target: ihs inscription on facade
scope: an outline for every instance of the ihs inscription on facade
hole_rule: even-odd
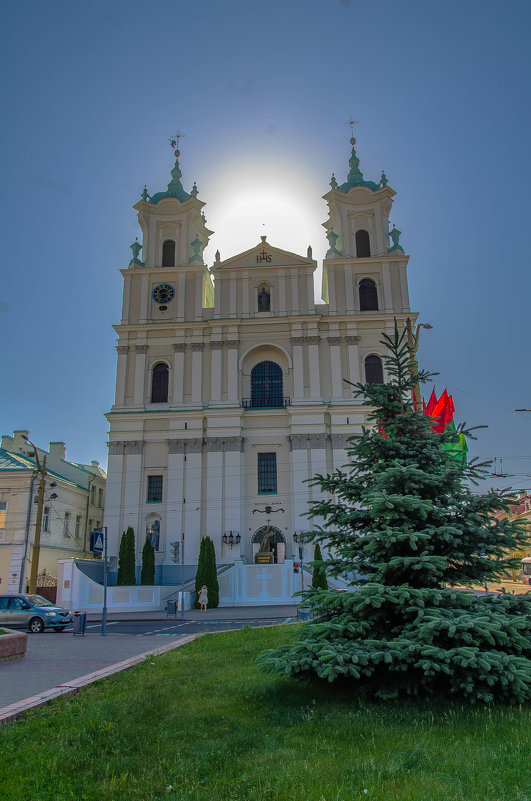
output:
[[[264,248],[260,253],[256,255],[256,262],[258,263],[267,262],[271,262],[272,258],[271,254],[266,252]]]

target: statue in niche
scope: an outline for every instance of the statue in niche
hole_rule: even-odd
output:
[[[155,551],[158,551],[159,547],[160,524],[160,520],[157,519],[147,524],[146,531],[146,536],[151,542]]]
[[[261,312],[270,311],[270,291],[264,285],[258,293],[258,311]]]

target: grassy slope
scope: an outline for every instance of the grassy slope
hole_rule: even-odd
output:
[[[83,801],[120,801],[166,799],[197,801],[358,801],[528,801],[531,762],[529,709],[469,708],[440,703],[370,704],[329,686],[307,685],[287,679],[263,677],[252,663],[259,651],[296,636],[296,628],[281,627],[208,636],[88,688],[73,699],[55,702],[0,730],[0,795],[3,801]]]

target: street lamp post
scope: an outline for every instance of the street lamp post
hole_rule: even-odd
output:
[[[406,321],[406,326],[408,342],[409,355],[409,364],[412,376],[417,376],[413,389],[413,401],[416,408],[421,408],[421,400],[420,385],[418,379],[419,366],[416,355],[419,346],[420,328],[431,329],[433,325],[421,323],[419,323],[414,330],[411,319],[408,317]]]
[[[42,523],[46,470],[46,455],[44,455],[42,465],[40,462],[36,446],[27,436],[23,435],[23,438],[33,447],[36,464],[36,470],[40,477],[38,492],[38,499],[34,541],[32,552],[31,567],[29,585],[29,592],[33,595],[36,591],[38,570],[40,551],[40,539]]]

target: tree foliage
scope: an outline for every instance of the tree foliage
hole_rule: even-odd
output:
[[[407,694],[439,695],[484,702],[496,700],[518,703],[531,699],[531,596],[481,595],[453,588],[455,584],[468,587],[501,578],[516,562],[508,553],[526,543],[526,534],[516,522],[495,519],[494,512],[508,509],[510,496],[497,490],[476,496],[470,485],[485,474],[487,465],[458,459],[443,445],[457,441],[460,432],[473,436],[463,425],[456,432],[433,433],[433,421],[416,409],[410,399],[417,375],[413,373],[406,340],[395,324],[394,336],[383,335],[382,343],[387,347],[387,384],[356,384],[354,394],[372,408],[370,419],[373,426],[350,438],[348,467],[327,476],[318,475],[312,480],[323,492],[323,499],[312,503],[308,516],[320,525],[305,535],[307,541],[328,543],[327,574],[348,579],[351,592],[311,588],[303,595],[315,614],[296,644],[262,654],[259,661],[266,671],[328,680],[349,679],[369,693],[386,698]],[[422,372],[417,377],[423,382],[430,375]]]
[[[328,589],[328,583],[326,575],[326,571],[319,543],[318,541],[315,546],[314,555],[312,581],[311,586],[314,588]]]
[[[136,585],[135,560],[135,541],[133,528],[130,525],[122,535],[119,549],[118,564],[117,585],[124,586]]]
[[[153,545],[149,537],[147,537],[143,547],[142,556],[142,560],[141,577],[140,581],[141,585],[154,585],[155,579],[155,553]]]
[[[200,608],[198,597],[199,592],[203,585],[206,585],[208,592],[208,608],[217,608],[219,605],[219,585],[217,575],[215,551],[214,543],[208,536],[201,539],[197,570],[195,581],[195,589],[196,593],[195,604],[196,609]]]

